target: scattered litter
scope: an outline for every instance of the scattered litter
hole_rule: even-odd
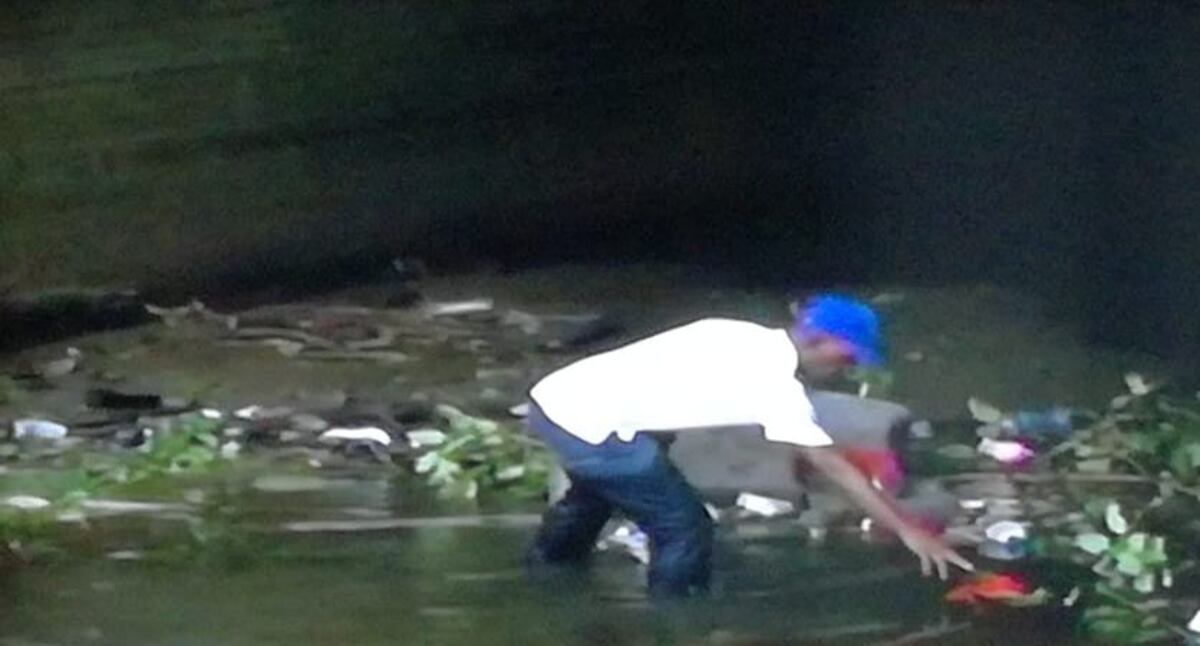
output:
[[[67,436],[68,428],[61,424],[45,420],[33,419],[21,419],[13,422],[13,435],[14,439],[31,438],[53,440],[61,439]]]
[[[276,407],[270,408],[257,405],[251,405],[238,410],[234,412],[234,416],[240,419],[247,420],[254,420],[275,419],[288,416],[292,414],[293,410],[286,407]]]
[[[292,429],[296,431],[300,431],[312,433],[318,433],[329,429],[329,423],[321,417],[312,414],[300,413],[301,414],[292,415],[290,419]]]
[[[256,490],[269,493],[291,493],[317,491],[329,488],[332,483],[327,479],[312,476],[294,475],[285,475],[266,475],[258,477],[251,483],[251,487]]]
[[[527,402],[515,405],[508,409],[509,414],[517,418],[524,418],[528,417],[531,408],[530,403]]]
[[[455,316],[491,312],[494,308],[494,300],[489,297],[469,300],[428,304],[426,310],[429,316]]]
[[[51,502],[43,498],[33,496],[21,495],[7,497],[4,502],[9,506],[24,510],[34,510],[46,508],[50,506]]]
[[[739,494],[735,502],[736,506],[752,514],[769,518],[789,514],[795,512],[795,505],[789,501],[771,498],[743,492]]]
[[[984,509],[987,504],[986,500],[974,498],[972,499],[963,499],[959,501],[960,506],[965,510],[970,511],[976,511]]]
[[[230,441],[221,445],[220,452],[221,457],[225,459],[234,459],[239,455],[242,448],[241,444],[235,441]]]
[[[945,599],[952,603],[975,605],[991,602],[1009,605],[1037,605],[1046,601],[1050,595],[1043,589],[1033,591],[1026,580],[1016,575],[1008,574],[984,573],[973,577],[957,585],[946,594]]]
[[[991,457],[1004,464],[1015,464],[1024,462],[1035,456],[1034,451],[1022,443],[1014,441],[995,440],[988,438],[983,438],[978,446],[978,452]]]
[[[987,538],[1003,543],[1007,543],[1011,540],[1024,540],[1028,537],[1027,530],[1024,524],[1013,521],[1001,521],[988,526],[985,531]]]
[[[238,321],[236,316],[218,314],[209,309],[200,300],[193,300],[188,305],[174,308],[157,306],[146,303],[145,308],[148,313],[161,319],[166,327],[176,327],[181,322],[188,319],[195,319],[205,322],[216,323],[229,330],[237,329]]]
[[[43,378],[49,380],[64,377],[76,371],[83,356],[82,352],[75,347],[67,348],[65,357],[48,361],[41,364],[37,367],[37,374]]]
[[[862,533],[870,533],[873,528],[874,524],[874,520],[869,517],[865,517],[860,521],[859,528]]]
[[[1200,633],[1200,611],[1199,609],[1189,622],[1187,626],[1188,630],[1195,633]]]
[[[704,505],[705,509],[709,516],[711,520],[715,523],[719,522],[721,518],[721,511],[710,503],[705,502]]]
[[[597,549],[604,551],[614,548],[620,548],[633,558],[644,565],[650,562],[649,540],[647,535],[633,523],[628,521],[621,524],[597,543]]]
[[[144,394],[124,393],[109,389],[89,389],[85,395],[85,403],[89,408],[100,409],[133,410],[156,410],[163,407],[163,400],[161,396],[154,394]]]
[[[385,446],[390,446],[392,442],[391,436],[383,429],[376,427],[361,427],[357,428],[331,428],[320,435],[319,441],[326,443],[333,443],[361,441],[373,442]]]
[[[200,415],[207,419],[214,420],[221,420],[224,416],[223,412],[219,410],[211,408],[200,409]]]
[[[419,429],[406,432],[406,437],[411,448],[418,449],[425,447],[429,447],[438,446],[444,443],[446,439],[446,435],[443,431],[436,429]]]

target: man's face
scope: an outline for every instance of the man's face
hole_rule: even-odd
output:
[[[837,375],[854,365],[853,350],[849,344],[838,338],[823,334],[810,334],[801,339],[799,346],[799,357],[801,370],[805,375],[814,379],[828,379]]]

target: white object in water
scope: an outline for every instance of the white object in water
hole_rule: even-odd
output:
[[[223,444],[220,449],[221,456],[225,459],[233,459],[238,456],[242,447],[241,444],[235,441],[230,441]]]
[[[376,427],[360,427],[358,428],[333,428],[321,434],[318,439],[325,443],[337,443],[347,441],[365,441],[374,442],[386,446],[390,446],[392,442],[391,436],[383,429]]]
[[[13,422],[13,435],[16,440],[26,437],[55,440],[64,438],[68,433],[68,428],[61,424],[45,420],[31,419],[23,419]]]
[[[1005,520],[994,523],[986,528],[985,533],[987,538],[1003,544],[1013,539],[1022,540],[1026,539],[1028,535],[1024,524],[1014,521]]]
[[[791,502],[743,492],[737,498],[735,504],[739,508],[764,517],[773,517],[793,513],[795,508]]]
[[[530,404],[526,402],[524,403],[518,404],[508,409],[509,414],[517,418],[525,418],[529,415],[530,409]]]
[[[1196,633],[1200,633],[1200,611],[1197,611],[1187,626],[1188,630]]]
[[[201,416],[211,420],[219,420],[223,418],[223,413],[219,410],[211,408],[205,408],[200,411]]]
[[[617,527],[613,532],[599,541],[597,545],[597,549],[606,550],[612,547],[621,547],[633,558],[643,564],[648,564],[650,559],[648,536],[632,523],[626,522]]]
[[[977,450],[981,453],[989,456],[1002,463],[1009,464],[1024,461],[1034,456],[1034,451],[1023,444],[1013,441],[994,440],[989,438],[983,438],[978,446]]]
[[[494,300],[490,298],[479,298],[476,299],[452,302],[435,303],[428,305],[428,313],[432,316],[448,316],[463,315],[475,313],[488,312],[494,309]]]
[[[24,510],[33,510],[47,508],[52,504],[47,499],[32,496],[20,495],[8,497],[4,502],[9,506]]]

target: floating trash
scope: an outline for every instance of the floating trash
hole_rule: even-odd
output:
[[[509,414],[517,418],[525,418],[529,416],[531,405],[527,402],[518,404],[508,409]]]
[[[1189,631],[1200,634],[1200,610],[1198,610],[1188,624],[1187,627]]]
[[[51,506],[51,502],[43,498],[33,496],[21,495],[7,497],[3,502],[9,506],[24,510],[32,510],[43,509]]]
[[[235,441],[229,441],[220,446],[220,456],[225,459],[234,459],[239,455],[242,448],[241,444]]]
[[[625,522],[618,526],[609,534],[601,539],[597,544],[597,549],[606,551],[613,548],[620,548],[633,558],[644,565],[649,563],[650,559],[649,542],[648,536],[632,522]]]
[[[432,303],[427,306],[427,311],[430,316],[455,316],[491,312],[494,308],[494,300],[490,298],[479,298],[469,300],[450,302]]]
[[[391,436],[383,429],[376,427],[360,427],[358,428],[333,428],[326,431],[319,436],[319,441],[334,444],[345,442],[363,441],[376,443],[385,446],[390,446],[392,442]]]
[[[199,411],[200,415],[206,419],[215,420],[223,419],[224,413],[219,410],[211,408],[204,408]]]
[[[1007,520],[994,523],[987,527],[985,531],[985,536],[990,539],[1002,543],[1006,543],[1011,540],[1025,540],[1028,536],[1025,524]]]
[[[771,498],[750,493],[740,493],[734,503],[737,507],[756,515],[769,518],[789,514],[795,512],[795,505],[789,501]]]
[[[13,435],[14,439],[31,438],[53,440],[65,438],[69,432],[66,426],[51,421],[35,419],[23,419],[13,422]]]
[[[247,420],[255,420],[274,419],[291,415],[294,411],[285,407],[278,407],[270,408],[257,405],[251,405],[238,410],[234,412],[234,416],[240,419]]]
[[[1034,451],[1022,443],[1015,441],[995,440],[988,438],[983,438],[977,448],[977,452],[987,455],[1004,464],[1017,464],[1027,461],[1035,456]]]
[[[1046,601],[1050,595],[1044,589],[1032,590],[1030,585],[1024,578],[1011,574],[984,573],[973,577],[951,589],[945,596],[947,602],[970,605],[977,605],[990,602],[1008,605],[1037,605]]]

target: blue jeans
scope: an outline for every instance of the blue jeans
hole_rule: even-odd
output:
[[[614,435],[598,446],[580,440],[548,419],[536,405],[530,405],[529,426],[558,456],[571,481],[571,486],[565,497],[548,510],[529,554],[530,562],[549,563],[581,561],[589,555],[601,530],[615,509],[633,520],[648,535],[650,546],[648,585],[653,596],[678,596],[707,590],[710,576],[713,535],[713,523],[698,495],[665,455],[661,445],[647,433],[638,433],[631,442],[624,442]]]

